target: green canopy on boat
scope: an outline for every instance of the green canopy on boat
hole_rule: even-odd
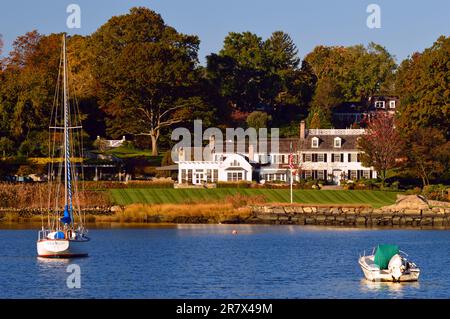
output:
[[[381,269],[387,269],[390,260],[394,255],[399,253],[399,249],[398,246],[394,245],[378,245],[375,255],[374,259],[374,263]]]

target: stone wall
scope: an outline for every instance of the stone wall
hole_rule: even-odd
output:
[[[285,224],[308,225],[333,225],[369,227],[386,226],[403,227],[401,226],[416,227],[428,226],[435,227],[450,227],[450,208],[436,207],[424,209],[419,209],[405,208],[396,210],[383,208],[377,209],[366,207],[322,206],[265,205],[260,206],[252,206],[252,217],[246,220],[245,223],[264,224]]]

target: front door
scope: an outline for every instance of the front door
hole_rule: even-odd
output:
[[[338,185],[340,185],[340,181],[342,172],[341,170],[333,170],[333,184]]]
[[[204,179],[203,173],[196,173],[195,176],[195,180],[194,178],[193,184],[202,184],[203,182],[203,177]]]

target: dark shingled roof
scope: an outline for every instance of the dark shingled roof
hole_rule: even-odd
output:
[[[291,150],[291,143],[292,145],[292,152],[295,153],[298,151],[318,151],[316,150],[325,151],[339,151],[341,150],[350,151],[348,150],[357,151],[357,140],[360,135],[312,135],[308,134],[305,139],[293,138],[280,138],[279,141],[278,152],[282,154],[289,154]],[[239,149],[242,153],[242,146],[245,154],[249,154],[249,144],[247,140],[245,143],[243,142],[234,143],[233,152],[236,153]],[[319,137],[319,148],[312,148],[312,137]],[[341,137],[341,148],[334,148],[334,137]],[[267,141],[267,153],[273,153],[271,139],[261,141],[259,142]],[[223,147],[223,152],[227,152],[226,145],[233,145],[228,142]],[[254,153],[261,153],[258,149],[259,145],[258,143]],[[194,153],[194,148],[191,148],[191,157]]]
[[[350,150],[357,150],[357,140],[360,135],[308,135],[305,139],[301,140],[299,144],[301,150],[321,150],[325,151],[325,150],[329,151]],[[316,148],[312,148],[312,137],[319,137],[319,146]],[[341,138],[341,148],[334,148],[334,140],[337,136]]]

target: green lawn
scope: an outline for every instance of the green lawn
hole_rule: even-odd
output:
[[[208,189],[110,189],[109,191],[113,199],[113,202],[120,205],[126,205],[136,203],[156,204],[173,203],[200,202],[218,200],[237,193],[241,193],[249,196],[256,195],[264,195],[269,202],[289,202],[290,198],[290,193],[288,189],[244,189],[230,188]],[[396,193],[383,191],[333,190],[294,190],[294,201],[298,203],[319,204],[367,204],[377,208],[395,203],[396,197]]]

